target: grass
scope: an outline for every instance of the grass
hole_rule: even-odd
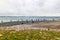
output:
[[[31,29],[33,30],[22,30],[18,31],[12,30],[0,30],[0,40],[60,40],[60,32],[53,31],[49,31],[48,29],[48,31],[44,30],[35,30]]]

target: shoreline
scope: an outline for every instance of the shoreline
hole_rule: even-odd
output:
[[[22,24],[20,25],[27,24],[31,24],[42,23],[43,22],[43,23],[47,22],[45,23],[54,22],[60,22],[60,21],[38,21],[40,20],[36,21],[17,21],[5,22],[0,23],[0,26],[9,26],[18,25]]]
[[[44,21],[46,22],[36,22],[32,23],[32,22],[22,24],[19,22],[11,22],[1,23],[0,25],[0,29],[10,29],[19,30],[23,30],[34,29],[38,29],[45,30],[49,30],[60,31],[60,21],[50,21],[52,22],[48,21],[50,22]],[[15,23],[16,23],[16,24],[15,25]],[[2,24],[2,25],[1,26],[1,24]],[[8,24],[8,25],[7,26],[7,24]]]

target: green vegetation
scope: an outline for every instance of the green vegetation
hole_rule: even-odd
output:
[[[60,40],[60,32],[53,31],[49,31],[48,29],[48,31],[44,30],[35,30],[31,29],[33,30],[22,30],[18,31],[12,30],[0,30],[0,40]]]

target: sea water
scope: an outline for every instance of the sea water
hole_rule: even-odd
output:
[[[15,21],[19,21],[17,20],[21,21],[24,20],[22,21],[30,20],[34,19],[33,20],[39,19],[40,20],[45,20],[43,19],[48,20],[54,20],[52,19],[56,20],[60,20],[60,17],[55,17],[57,16],[53,17],[55,16],[51,17],[53,16],[0,16],[0,24],[1,22],[1,21],[6,22]]]

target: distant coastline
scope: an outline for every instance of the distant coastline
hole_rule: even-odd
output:
[[[20,21],[24,21],[28,20],[28,21],[32,20],[36,21],[37,20],[41,20],[39,21],[44,20],[58,20],[59,21],[60,20],[60,16],[0,16],[0,23],[3,22],[7,22],[14,21],[18,21],[18,20]]]

